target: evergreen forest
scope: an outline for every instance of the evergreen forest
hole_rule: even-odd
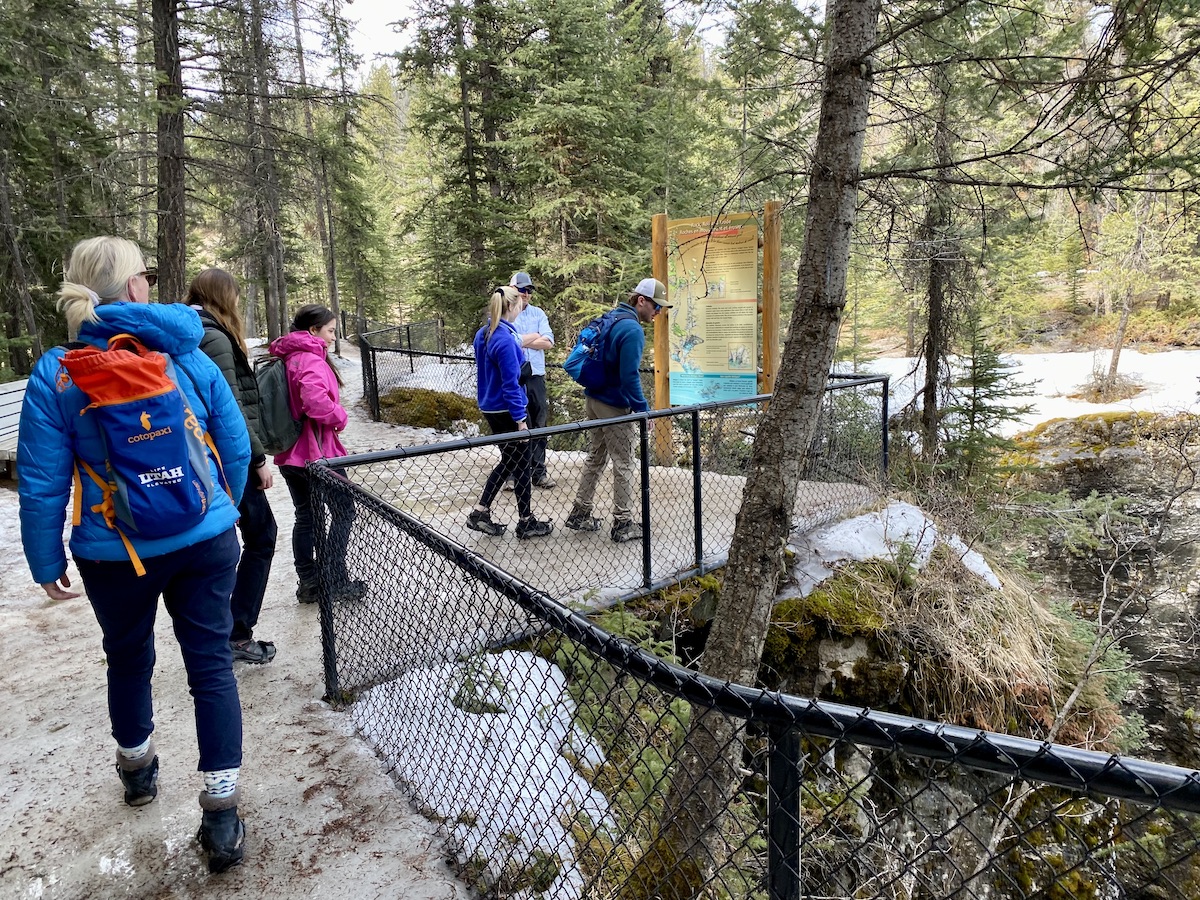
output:
[[[356,55],[350,36],[356,8],[343,0],[0,0],[0,280],[4,325],[0,340],[0,381],[24,377],[42,350],[66,338],[53,304],[70,246],[87,235],[118,234],[134,238],[159,269],[158,301],[177,301],[197,270],[218,264],[239,277],[250,332],[273,338],[301,302],[331,305],[358,327],[442,317],[453,335],[473,331],[488,288],[521,268],[532,274],[555,329],[565,337],[649,272],[651,215],[683,217],[761,210],[768,199],[782,202],[784,312],[793,303],[827,68],[828,8],[780,0],[417,0],[397,28],[394,55],[369,61]],[[839,353],[854,356],[881,348],[931,359],[931,385],[947,355],[1073,339],[1196,344],[1197,188],[1200,176],[1200,21],[1194,0],[1098,5],[1067,0],[903,0],[881,6],[870,65],[871,93],[847,272]]]

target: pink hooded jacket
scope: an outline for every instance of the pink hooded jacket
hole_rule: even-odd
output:
[[[339,385],[326,357],[327,349],[324,341],[307,331],[298,331],[284,335],[272,342],[269,348],[271,355],[284,358],[287,370],[290,402],[294,414],[304,417],[302,431],[294,446],[274,457],[275,464],[302,467],[310,460],[343,456],[347,453],[337,434],[347,425],[348,415],[339,400]]]

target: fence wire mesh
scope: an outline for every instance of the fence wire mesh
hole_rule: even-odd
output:
[[[705,571],[724,562],[741,500],[754,432],[765,401],[761,398],[749,403],[717,403],[594,422],[582,422],[497,437],[475,437],[352,457],[352,480],[394,508],[410,514],[482,558],[559,599],[591,606],[680,577],[680,573]],[[885,463],[881,380],[840,381],[838,390],[828,390],[821,423],[843,430],[840,438],[818,434],[808,476],[799,489],[796,508],[802,521],[812,528],[873,498]],[[551,535],[522,541],[518,532],[519,485],[508,484],[490,504],[492,521],[507,526],[504,535],[492,536],[473,530],[467,518],[505,447],[523,446],[544,440],[547,478],[529,489],[532,515],[554,525]],[[573,530],[566,522],[579,503],[579,487],[585,472],[589,437],[600,427],[621,430],[634,445],[631,519],[641,525],[642,536],[622,542],[615,539],[617,487],[611,460],[597,481],[589,516],[597,531]]]
[[[322,582],[321,613],[328,697],[343,707],[397,780],[444,832],[461,875],[484,896],[499,898],[787,898],[1192,898],[1200,896],[1200,774],[1177,768],[719,683],[679,665],[671,637],[621,607],[585,616],[561,601],[562,587],[545,590],[514,574],[515,556],[496,562],[405,492],[438,472],[396,468],[431,456],[310,467],[319,522],[352,503],[354,520],[345,554],[349,577],[367,582],[366,596],[338,601],[337,585]],[[565,583],[556,570],[582,564],[604,544],[581,535],[569,554],[551,554],[552,543],[533,542],[521,548],[550,585]],[[321,528],[317,542],[322,574],[331,570],[332,543]]]

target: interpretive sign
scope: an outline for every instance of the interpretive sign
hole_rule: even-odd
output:
[[[670,313],[670,403],[676,405],[751,397],[757,393],[758,328],[758,231],[755,217],[749,213],[716,217],[673,220],[667,223],[667,254]]]

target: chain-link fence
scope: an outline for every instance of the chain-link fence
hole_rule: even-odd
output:
[[[309,467],[319,523],[333,514],[354,516],[347,548],[334,548],[319,528],[318,555],[322,574],[344,555],[349,577],[366,583],[365,597],[323,580],[320,604],[327,696],[343,707],[401,785],[442,828],[462,875],[486,897],[557,900],[580,898],[889,898],[1194,898],[1200,895],[1200,774],[1151,763],[799,698],[716,681],[679,665],[672,631],[621,606],[584,616],[578,586],[644,583],[636,548],[628,558],[605,535],[557,531],[534,542],[478,535],[462,525],[487,460],[497,458],[496,442],[458,442],[439,454],[423,452],[337,461],[339,468]],[[709,538],[710,510],[741,497],[737,477],[699,468],[703,513],[692,509],[691,468],[683,468],[684,485],[653,481],[670,467],[651,466],[651,543],[672,545],[661,510],[674,505]],[[651,575],[693,563],[689,542],[687,554],[653,553]],[[653,460],[652,422],[642,448]]]
[[[676,580],[681,572],[702,572],[724,563],[744,485],[755,430],[766,397],[748,403],[730,401],[606,419],[603,426],[588,421],[492,437],[473,437],[349,457],[352,480],[394,508],[410,513],[488,560],[556,597],[591,603]],[[841,438],[821,432],[797,501],[797,513],[811,528],[873,498],[885,466],[884,385],[877,379],[839,381],[839,389],[827,392],[820,423],[841,432]],[[506,526],[504,535],[494,536],[474,531],[468,517],[506,450],[532,448],[544,443],[545,475],[528,487],[531,516],[554,524],[553,533],[535,542],[518,539],[522,487],[509,479],[488,503],[493,524]],[[634,446],[626,482],[619,478],[611,461],[587,489],[589,437],[602,428]],[[641,523],[640,534],[624,535],[613,535],[622,521]]]

